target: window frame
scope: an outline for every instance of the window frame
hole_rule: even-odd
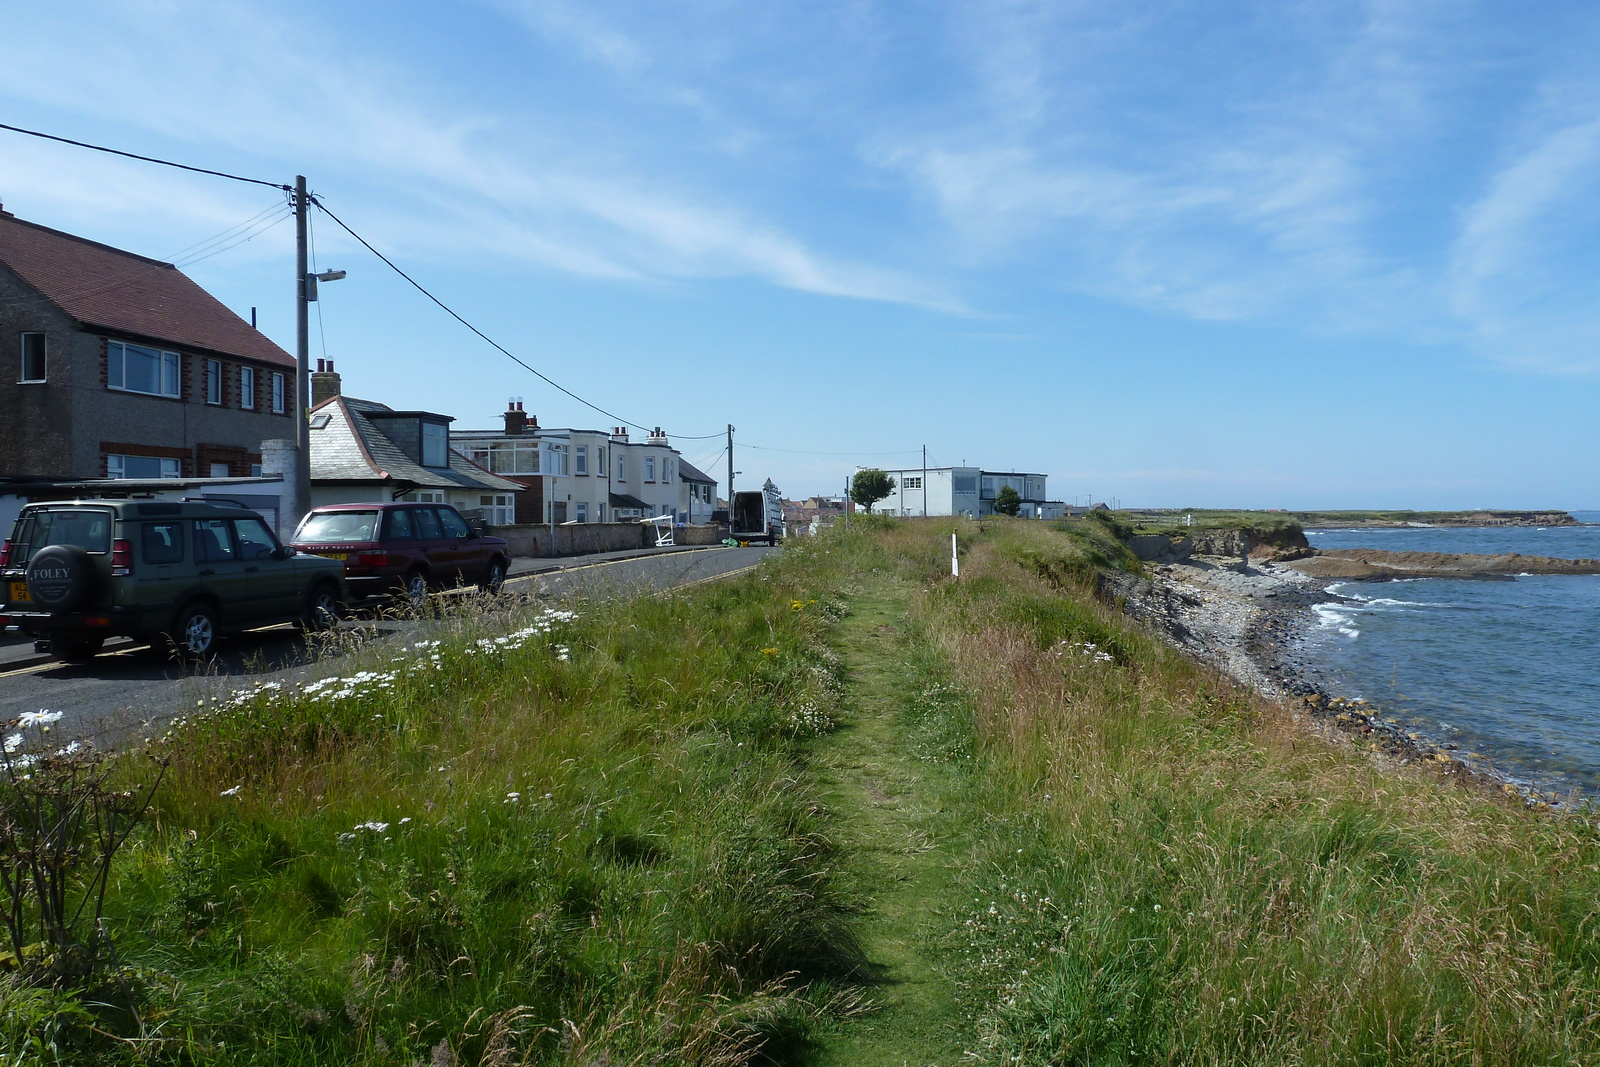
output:
[[[650,456],[644,457],[644,476],[642,480],[646,483],[655,483],[656,457]]]
[[[206,404],[213,406],[221,406],[223,402],[223,363],[220,359],[208,358],[206,362]]]
[[[245,366],[240,368],[240,389],[239,406],[241,410],[258,411],[256,392],[257,379],[256,368]]]
[[[167,457],[143,456],[120,453],[107,453],[106,458],[108,478],[119,480],[143,480],[149,477],[144,475],[131,475],[126,472],[126,461],[130,459],[141,460],[152,460],[159,464],[161,472],[153,477],[160,479],[182,479],[182,465],[179,459]],[[171,464],[171,473],[167,472]]]
[[[19,375],[18,384],[45,384],[48,380],[48,334],[42,331],[20,331],[19,336]],[[29,338],[38,338],[38,348],[39,374],[35,377],[29,377]]]
[[[271,414],[288,414],[286,374],[281,372],[270,372],[270,392]]]
[[[182,399],[182,356],[177,352],[121,341],[107,340],[107,390],[168,399]],[[128,387],[127,382],[127,362],[129,349],[137,350],[141,354],[148,353],[154,356],[156,364],[155,372],[157,391],[149,391]],[[171,392],[167,391],[170,372]]]
[[[589,476],[588,461],[588,445],[573,445],[573,473],[575,477],[585,477]]]

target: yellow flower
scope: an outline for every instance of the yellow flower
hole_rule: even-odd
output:
[[[762,654],[771,656],[778,655],[779,649],[775,647],[761,649]]]

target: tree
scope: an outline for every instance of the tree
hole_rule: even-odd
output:
[[[890,495],[896,488],[896,481],[882,470],[876,469],[864,469],[856,472],[852,480],[850,495],[852,500],[858,505],[864,507],[870,513],[874,504]]]
[[[996,512],[1015,517],[1020,509],[1022,501],[1017,491],[1008,484],[1000,488],[996,495],[994,505]]]

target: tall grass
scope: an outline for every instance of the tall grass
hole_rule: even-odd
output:
[[[756,578],[667,597],[644,596],[579,605],[572,616],[535,607],[462,614],[408,647],[373,646],[331,683],[257,690],[206,708],[156,743],[172,761],[154,816],[120,861],[106,914],[123,964],[139,986],[138,1019],[102,1017],[96,1030],[78,1026],[57,1062],[259,1064],[739,1063],[804,1036],[821,1017],[853,1010],[847,982],[858,966],[852,911],[823,818],[798,770],[798,746],[829,726],[841,679],[821,639],[832,605],[788,571],[769,566]],[[7,993],[1,1011],[35,1004]],[[51,1062],[8,1041],[8,1052]]]
[[[1183,658],[1058,577],[1075,571],[1084,550],[1057,532],[1021,523],[1001,525],[963,561],[962,578],[913,595],[914,615],[956,686],[928,684],[912,703],[923,720],[968,725],[987,824],[950,944],[975,1029],[993,1063],[1586,1063],[1600,1061],[1600,835],[1584,822],[1547,820],[1424,774],[1390,774],[1302,734],[1283,712]]]

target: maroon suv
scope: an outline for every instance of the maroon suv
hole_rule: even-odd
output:
[[[449,505],[406,503],[352,503],[316,507],[303,519],[290,544],[299,551],[344,560],[346,584],[354,600],[400,593],[419,604],[431,589],[471,584],[496,593],[505,579],[509,557],[507,541],[483,533]]]

